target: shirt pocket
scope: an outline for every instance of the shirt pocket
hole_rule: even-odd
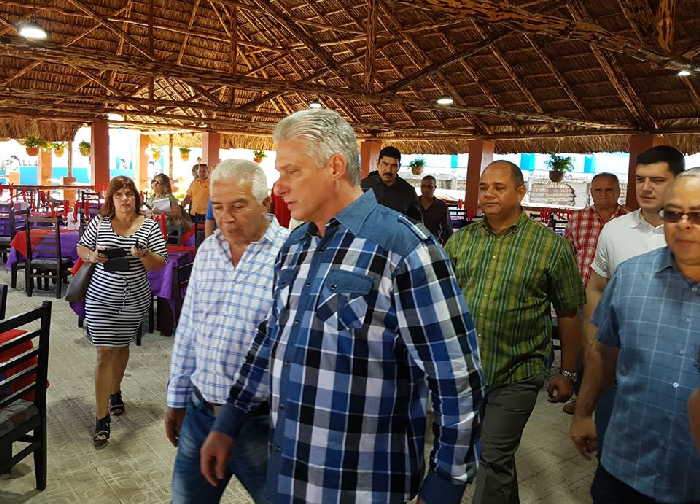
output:
[[[330,329],[336,331],[348,331],[361,328],[364,324],[369,310],[370,302],[370,294],[372,290],[373,283],[372,279],[363,274],[340,270],[332,270],[328,274],[321,288],[316,309],[316,316]]]

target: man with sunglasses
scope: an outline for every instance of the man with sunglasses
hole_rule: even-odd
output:
[[[643,504],[661,502],[700,503],[699,453],[694,446],[688,422],[688,402],[694,390],[700,387],[700,373],[696,363],[700,342],[700,169],[695,168],[679,175],[665,193],[663,209],[660,214],[667,246],[630,259],[618,267],[595,311],[592,322],[597,328],[598,341],[588,349],[586,371],[571,430],[571,437],[580,453],[589,458],[596,450],[596,432],[592,417],[595,404],[600,395],[616,381],[617,391],[599,468],[596,474],[597,485],[605,494],[593,492],[594,502]]]

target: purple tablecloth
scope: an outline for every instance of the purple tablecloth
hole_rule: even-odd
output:
[[[79,240],[79,231],[67,230],[61,232],[61,256],[71,258],[74,262],[78,260],[78,255],[76,247]],[[39,244],[32,247],[34,258],[50,258],[55,256],[55,245],[45,248]],[[25,257],[12,246],[5,268],[6,270],[10,270],[12,266]]]
[[[177,272],[176,267],[193,261],[193,254],[190,252],[173,252],[169,251],[166,265],[160,270],[147,273],[151,291],[155,295],[166,300],[170,306],[172,313],[175,313],[175,306],[177,283]],[[84,302],[79,303],[71,303],[70,305],[73,311],[80,317],[84,317]]]

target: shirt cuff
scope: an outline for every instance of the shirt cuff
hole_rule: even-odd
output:
[[[591,265],[591,268],[595,273],[604,278],[609,279],[609,276],[607,271],[603,271],[594,261]]]
[[[443,504],[460,504],[466,487],[466,483],[457,482],[452,479],[446,479],[438,473],[433,471],[424,480],[419,496],[428,504],[438,503]]]
[[[243,411],[236,407],[232,404],[227,402],[217,416],[213,426],[211,430],[225,434],[235,439],[240,433],[245,415]]]
[[[174,408],[186,408],[190,401],[192,390],[192,386],[186,386],[170,387],[169,385],[167,392],[166,398],[166,402],[167,406]]]

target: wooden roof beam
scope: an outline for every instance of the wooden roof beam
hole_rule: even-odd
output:
[[[640,43],[647,44],[653,34],[654,29],[653,26],[654,13],[649,6],[647,0],[618,0],[617,2],[624,16]]]
[[[105,28],[117,37],[124,40],[129,45],[147,58],[152,61],[153,57],[141,49],[140,45],[129,36],[107,19],[94,12],[94,11],[87,7],[77,0],[66,0],[71,4],[83,12],[90,17],[101,23]]]
[[[661,48],[669,53],[673,53],[673,43],[675,35],[675,20],[678,8],[678,2],[675,0],[660,0],[657,15],[657,24],[658,42]]]
[[[263,79],[240,75],[235,76],[222,72],[181,67],[158,61],[147,61],[134,56],[119,56],[105,52],[75,48],[63,48],[50,42],[30,43],[20,37],[2,36],[0,40],[0,54],[10,54],[14,56],[29,59],[51,60],[56,63],[71,63],[86,68],[95,68],[99,70],[116,69],[122,73],[138,76],[146,74],[164,75],[186,81],[191,86],[205,86],[232,85],[250,89],[256,89],[277,92],[295,92],[363,101],[368,104],[386,104],[403,105],[409,107],[423,107],[439,112],[446,110],[456,113],[467,113],[516,120],[544,122],[583,127],[604,128],[619,127],[620,123],[586,121],[547,114],[514,111],[496,107],[458,106],[442,107],[431,101],[407,99],[399,96],[377,96],[345,88],[324,86],[305,81],[298,81]]]
[[[189,41],[190,33],[185,34],[179,49],[178,56],[176,60],[176,65],[181,65],[185,50]],[[188,32],[191,31],[193,26],[195,17],[200,4],[200,0],[195,0],[192,8],[188,22]]]
[[[573,104],[574,104],[581,114],[581,117],[585,119],[590,119],[590,115],[586,109],[583,106],[562,74],[554,64],[552,60],[548,57],[533,38],[533,37],[527,34],[522,34],[550,71]]]
[[[590,48],[609,81],[632,116],[640,127],[646,130],[656,129],[656,123],[654,119],[647,110],[624,73],[614,70],[620,66],[613,54],[604,55],[597,43],[590,43]],[[590,16],[582,3],[576,1],[577,5],[570,3],[567,6],[574,19],[590,20]]]
[[[589,21],[573,20],[545,14],[535,13],[510,3],[498,2],[494,0],[413,0],[409,2],[402,0],[398,2],[421,8],[436,8],[450,13],[458,19],[476,19],[490,23],[504,23],[519,31],[534,32],[556,38],[565,38],[590,43],[596,43],[600,48],[615,52],[620,52],[639,60],[655,64],[659,67],[677,70],[693,70],[696,66],[692,61],[656,50],[645,46],[638,41],[615,34]]]

